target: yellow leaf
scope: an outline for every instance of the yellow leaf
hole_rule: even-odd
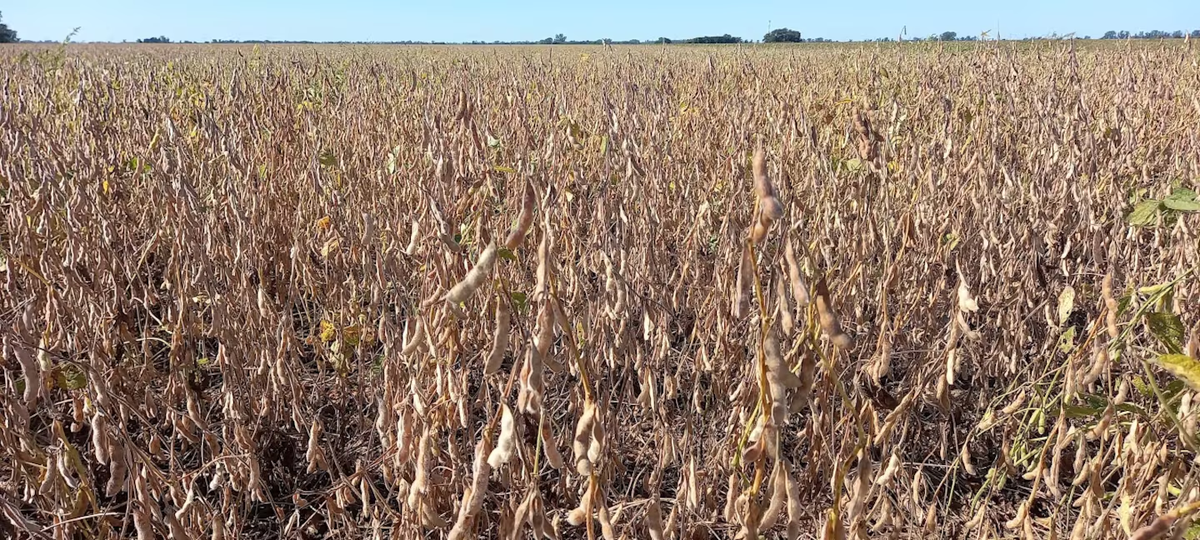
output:
[[[340,244],[339,240],[337,238],[333,238],[328,241],[324,244],[322,248],[321,253],[323,257],[328,258],[331,253],[335,253],[338,249]]]
[[[1133,514],[1132,497],[1127,493],[1123,492],[1121,496],[1121,504],[1117,512],[1119,517],[1120,523],[1126,534],[1131,536],[1133,533]]]
[[[1065,324],[1067,320],[1072,312],[1074,307],[1075,291],[1072,286],[1067,286],[1062,292],[1059,297],[1058,310],[1058,316],[1060,324]]]
[[[320,338],[323,342],[328,343],[332,342],[336,337],[336,327],[331,322],[324,320],[320,320]]]
[[[1158,359],[1158,363],[1168,370],[1176,377],[1182,380],[1194,389],[1200,390],[1200,362],[1188,356],[1180,354],[1163,354]]]
[[[514,174],[517,172],[513,168],[506,166],[496,166],[495,169],[498,172],[505,173]]]
[[[322,230],[328,230],[330,226],[331,222],[331,218],[327,216],[320,218],[317,222],[317,226]]]

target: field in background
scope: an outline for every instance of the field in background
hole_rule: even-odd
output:
[[[1124,538],[1142,526],[1187,530],[1199,491],[1196,387],[1200,387],[1200,51],[1181,42],[1079,46],[1066,43],[773,47],[623,47],[19,46],[0,48],[0,411],[0,532],[22,538],[529,538],[935,537]]]

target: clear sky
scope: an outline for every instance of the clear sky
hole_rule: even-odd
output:
[[[1192,30],[1200,27],[1200,0],[863,0],[851,1],[763,0],[556,0],[389,0],[204,0],[6,0],[0,7],[4,21],[26,40],[61,40],[75,27],[82,27],[75,41],[118,41],[164,35],[174,40],[247,39],[333,41],[450,41],[535,40],[563,32],[570,40],[683,38],[727,33],[749,39],[760,39],[769,28],[789,27],[807,36],[839,40],[896,37],[904,26],[910,36],[926,36],[948,30],[970,36],[999,27],[1003,38],[1073,33],[1098,37],[1107,30]]]

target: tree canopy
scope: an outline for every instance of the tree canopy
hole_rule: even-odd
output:
[[[692,38],[687,40],[686,43],[707,44],[731,44],[742,43],[742,38],[732,36],[728,34],[725,34],[721,36],[704,36]]]
[[[780,28],[771,31],[764,35],[763,41],[767,43],[778,43],[785,42],[798,43],[803,41],[801,33],[797,31],[786,28]]]
[[[7,25],[3,23],[2,14],[0,14],[0,43],[10,43],[19,41],[17,33],[15,30],[10,29]]]
[[[1180,29],[1172,32],[1159,30],[1143,31],[1133,34],[1128,31],[1117,31],[1109,30],[1100,39],[1181,39],[1189,35]],[[1200,30],[1195,30],[1190,33],[1191,38],[1200,39]]]

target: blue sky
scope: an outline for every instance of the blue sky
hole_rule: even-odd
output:
[[[449,41],[536,40],[562,32],[570,39],[653,39],[661,36],[680,38],[727,33],[749,39],[760,39],[769,28],[790,27],[808,36],[841,40],[896,36],[904,26],[910,35],[925,36],[951,29],[965,36],[999,28],[1003,37],[1016,38],[1070,32],[1097,37],[1107,30],[1192,30],[1200,27],[1200,0],[989,0],[860,0],[854,1],[756,0],[728,1],[700,0],[591,0],[580,2],[565,0],[436,0],[423,2],[372,0],[317,1],[313,0],[7,0],[0,7],[5,22],[27,40],[61,40],[75,27],[82,27],[76,41],[117,41],[164,35],[174,40],[247,39],[334,41]]]

